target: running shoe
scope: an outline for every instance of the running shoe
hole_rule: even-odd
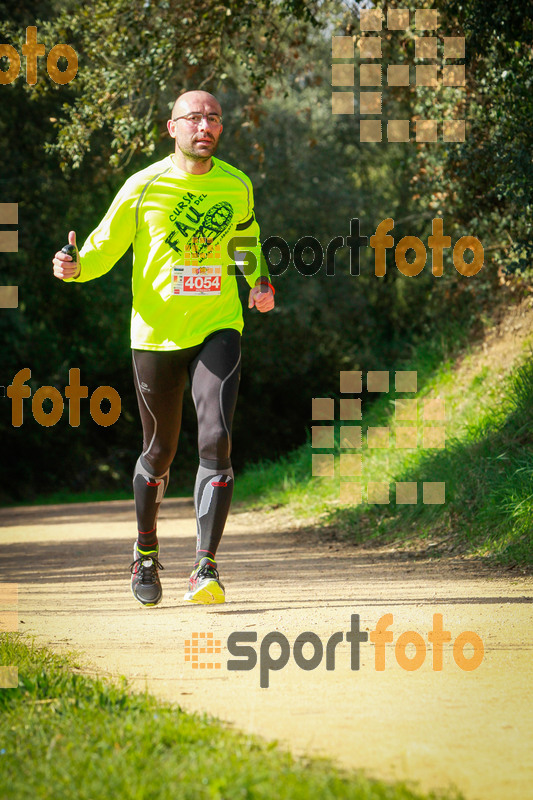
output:
[[[184,598],[190,602],[200,604],[206,604],[225,603],[225,598],[224,587],[219,578],[216,562],[207,557],[203,557],[198,566],[191,574],[189,581],[189,590],[185,593]]]
[[[145,606],[155,606],[162,600],[162,588],[158,573],[158,570],[164,569],[158,560],[159,547],[144,550],[139,548],[135,541],[133,555],[134,560],[130,566],[130,570],[132,575],[131,582],[131,588],[133,595],[138,602]]]

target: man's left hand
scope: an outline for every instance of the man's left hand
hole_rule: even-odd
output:
[[[266,284],[258,284],[252,288],[249,295],[249,302],[248,306],[251,310],[254,306],[262,313],[272,310],[275,306],[274,295],[270,287]]]

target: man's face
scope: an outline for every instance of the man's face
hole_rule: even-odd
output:
[[[209,121],[208,116],[213,115],[221,116],[221,107],[215,99],[206,93],[200,92],[190,92],[179,100],[174,109],[173,118],[168,124],[169,133],[176,140],[176,151],[180,150],[185,157],[197,161],[208,161],[216,151],[223,126],[220,122]],[[196,122],[183,117],[194,115],[202,115],[201,121]]]

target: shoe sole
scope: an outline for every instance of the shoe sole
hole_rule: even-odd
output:
[[[151,602],[147,603],[139,599],[135,594],[133,590],[133,587],[130,586],[132,595],[134,598],[141,606],[146,607],[154,607],[160,603],[162,599],[162,594],[159,599],[154,602]]]
[[[197,604],[220,604],[225,602],[225,596],[224,589],[214,580],[212,580],[200,587],[193,593],[189,591],[185,593],[184,600]]]

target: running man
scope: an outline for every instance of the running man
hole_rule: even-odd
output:
[[[176,452],[180,430],[183,394],[188,376],[198,419],[199,466],[194,491],[197,526],[196,557],[184,599],[194,603],[224,603],[225,597],[215,558],[231,503],[234,479],[231,461],[231,433],[240,377],[240,342],[243,320],[234,265],[236,260],[250,287],[248,307],[265,313],[274,308],[274,292],[260,246],[250,179],[241,171],[214,156],[222,130],[222,109],[215,97],[204,91],[189,91],[177,98],[167,128],[175,143],[175,153],[129,177],[101,222],[88,238],[74,260],[62,250],[53,259],[54,275],[61,280],[83,282],[98,278],[110,270],[132,243],[133,251],[131,339],[134,380],[143,430],[143,450],[134,468],[133,485],[138,531],[131,568],[133,596],[144,606],[155,606],[162,600],[157,523],[158,510],[168,484],[170,467]],[[255,237],[256,245],[238,249],[234,237]],[[71,230],[68,243],[76,245],[76,234]]]

